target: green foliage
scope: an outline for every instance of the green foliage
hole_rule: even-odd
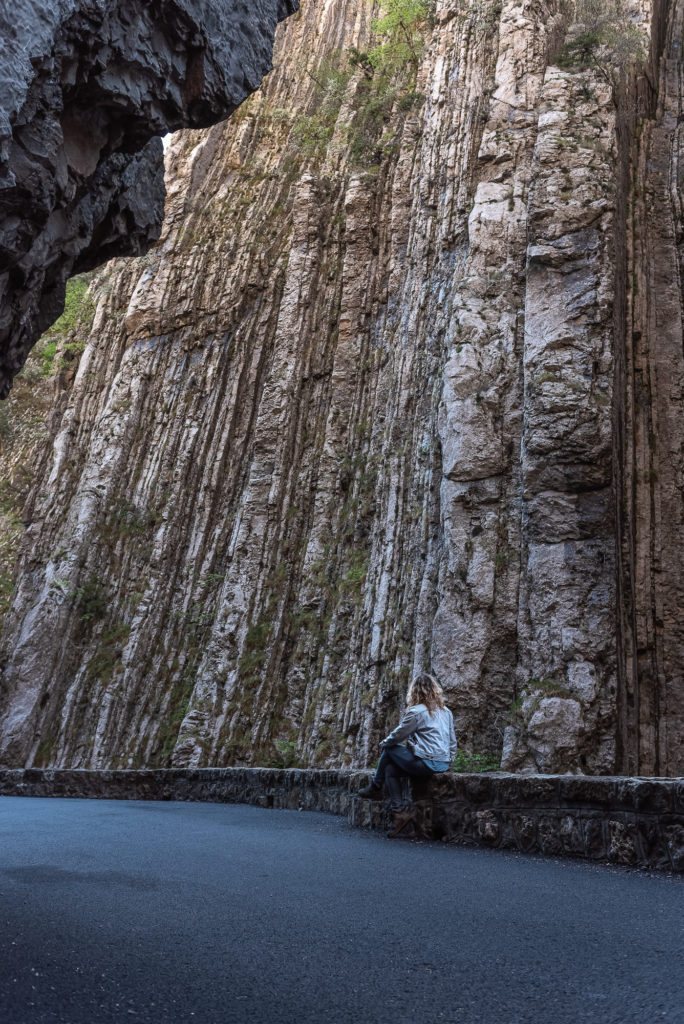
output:
[[[471,753],[464,750],[459,750],[456,755],[453,765],[453,770],[460,773],[480,773],[500,770],[501,760],[501,754],[489,751]]]
[[[8,399],[0,401],[0,442],[4,439],[10,438],[12,435],[12,429],[10,419],[10,407],[9,400]]]
[[[316,85],[317,107],[313,114],[300,116],[295,122],[293,134],[303,153],[308,156],[320,156],[325,153],[333,137],[335,127],[351,75],[351,68],[340,68],[341,55],[336,54],[321,62],[315,72],[307,72]]]
[[[145,533],[147,528],[147,523],[145,517],[141,515],[134,505],[126,501],[119,509],[116,516],[119,535],[122,537],[128,537],[139,536]]]
[[[391,153],[395,139],[394,133],[386,133],[385,128],[392,114],[397,98],[397,91],[390,78],[384,75],[378,75],[359,84],[356,99],[356,110],[349,134],[349,149],[351,162],[356,166],[372,167],[381,163],[383,159]]]
[[[87,670],[87,678],[91,683],[97,681],[107,684],[116,672],[122,671],[121,655],[130,634],[131,625],[118,621],[102,631],[98,648],[93,655],[88,663]]]
[[[353,165],[371,167],[378,165],[394,150],[396,143],[395,131],[387,130],[394,110],[405,116],[422,103],[423,97],[415,89],[415,80],[424,44],[424,32],[429,23],[433,5],[427,0],[385,0],[382,6],[383,15],[372,23],[379,40],[375,47],[365,52],[352,47],[348,54],[350,64],[362,70],[365,76],[359,84],[355,100],[355,113],[349,133],[350,155]]]
[[[630,21],[624,0],[577,0],[576,15],[579,29],[563,47],[557,59],[559,66],[571,70],[595,69],[599,73],[614,87],[622,75],[630,71],[646,58],[643,33]]]
[[[64,343],[62,347],[62,363],[60,369],[66,363],[70,362],[74,357],[81,354],[85,347],[85,332],[81,338],[75,338]],[[90,325],[86,331],[90,331]]]
[[[380,39],[379,44],[365,55],[368,63],[372,68],[383,72],[398,71],[410,65],[415,75],[418,69],[424,41],[424,31],[432,13],[433,4],[427,0],[382,0],[382,16],[374,21],[372,27]]]
[[[90,682],[98,681],[105,684],[111,680],[114,673],[120,662],[119,660],[120,656],[116,650],[108,646],[102,646],[92,657],[88,663],[87,670],[87,677]]]
[[[56,353],[57,344],[56,341],[49,341],[42,346],[39,353],[42,364],[42,374],[47,377],[51,374]]]
[[[215,610],[207,609],[199,602],[194,602],[186,611],[179,613],[177,617],[187,626],[196,631],[214,621],[215,615]]]
[[[76,589],[74,596],[77,607],[80,612],[79,621],[83,623],[101,620],[105,615],[107,608],[107,599],[102,583],[95,577],[91,577],[81,586]]]
[[[518,719],[522,717],[522,707],[524,698],[518,695],[510,705],[507,721],[512,724]]]
[[[113,645],[119,645],[126,642],[130,634],[131,628],[129,624],[119,622],[103,630],[101,639],[104,644]]]
[[[502,550],[501,550],[496,553],[494,562],[495,566],[495,573],[499,574],[505,572],[508,568],[515,553],[512,548],[508,547]]]
[[[343,592],[353,592],[360,591],[364,586],[366,579],[368,567],[368,557],[362,556],[361,560],[355,561],[349,568],[340,585]]]
[[[40,362],[42,376],[47,377],[55,372],[59,372],[83,351],[86,337],[92,327],[96,306],[88,291],[92,274],[81,274],[67,281],[64,311],[55,323],[45,333],[37,344],[35,352]],[[79,336],[66,341],[61,340],[67,335],[79,331]],[[60,350],[60,358],[56,361],[58,346]]]
[[[267,646],[271,630],[271,624],[263,620],[254,624],[247,632],[245,639],[243,651],[238,663],[238,669],[239,675],[243,682],[257,676],[265,664],[267,657]]]
[[[554,696],[567,697],[571,696],[570,692],[564,686],[554,679],[531,677],[527,685],[526,689],[530,691],[539,693],[545,696]]]
[[[314,764],[325,764],[333,751],[333,745],[331,741],[326,739],[316,745],[313,754],[313,760]]]
[[[521,692],[511,704],[507,720],[512,724],[523,718],[523,704],[527,702],[526,717],[530,717],[537,709],[543,699],[551,697],[567,698],[572,696],[569,690],[555,679],[551,678],[531,677],[524,686]]]
[[[70,279],[66,284],[65,307],[63,313],[46,333],[46,335],[66,334],[78,328],[90,330],[95,312],[95,304],[93,300],[87,293],[92,274],[81,274]]]
[[[9,608],[11,602],[11,598],[14,590],[14,583],[11,577],[4,575],[0,573],[0,618],[6,613]]]
[[[277,756],[272,762],[272,766],[278,768],[288,768],[295,767],[298,762],[297,745],[292,741],[276,740],[274,746],[277,752]]]
[[[405,116],[422,103],[423,98],[415,89],[415,80],[424,44],[424,32],[429,24],[433,5],[431,0],[384,0],[380,17],[373,22],[373,29],[378,39],[377,45],[364,52],[353,46],[343,55],[338,53],[322,63],[315,72],[309,72],[317,87],[318,103],[314,113],[296,119],[294,136],[304,155],[321,157],[325,154],[333,138],[341,110],[354,70],[361,70],[363,76],[350,100],[353,110],[351,123],[341,127],[346,131],[352,165],[363,167],[375,167],[394,150],[396,143],[395,133],[388,126],[394,112]]]
[[[43,737],[40,742],[33,759],[33,766],[39,768],[48,766],[52,755],[57,746],[57,739],[51,731],[47,736]]]
[[[158,733],[158,741],[161,746],[162,763],[168,764],[171,758],[178,739],[180,728],[188,710],[194,686],[195,676],[193,672],[187,672],[174,681],[166,710],[164,722]]]

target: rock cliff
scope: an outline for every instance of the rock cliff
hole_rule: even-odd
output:
[[[374,761],[377,740],[397,714],[411,673],[432,666],[445,685],[463,747],[515,770],[678,773],[684,770],[681,592],[682,365],[680,276],[679,83],[684,1],[629,3],[624,19],[652,50],[639,71],[609,74],[599,60],[568,61],[568,42],[582,38],[570,5],[554,0],[439,0],[401,68],[367,63],[376,7],[365,0],[309,1],[278,30],[275,68],[262,89],[222,126],[175,136],[167,155],[167,210],[159,244],[142,260],[113,260],[89,287],[90,311],[56,339],[50,379],[9,399],[4,447],[11,485],[4,502],[18,554],[3,643],[2,763],[78,766],[277,764],[358,765]]]
[[[34,342],[62,311],[66,278],[117,255],[144,253],[160,235],[164,195],[161,135],[178,128],[207,126],[228,116],[259,84],[269,69],[276,21],[295,10],[295,0],[257,0],[247,18],[243,3],[210,0],[168,0],[152,6],[133,0],[16,0],[0,9],[0,185],[2,200],[0,228],[0,396],[4,397]]]

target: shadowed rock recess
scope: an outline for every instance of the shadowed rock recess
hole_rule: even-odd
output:
[[[4,605],[1,764],[103,768],[233,765],[358,767],[375,761],[378,740],[399,714],[410,675],[431,666],[444,683],[462,747],[520,771],[677,775],[684,772],[683,518],[680,95],[684,0],[633,0],[624,16],[650,52],[639,72],[611,79],[599,65],[560,59],[575,36],[573,5],[549,0],[439,0],[401,70],[349,63],[348,53],[371,46],[376,5],[365,0],[303,1],[299,12],[279,26],[272,75],[229,121],[208,131],[179,133],[167,152],[167,209],[160,242],[145,258],[113,261],[92,281],[80,314],[31,357],[2,413],[6,545],[0,552]]]
[[[91,269],[113,256],[144,253],[159,236],[164,202],[162,143],[156,136],[184,127],[206,127],[228,116],[257,87],[270,67],[276,22],[296,9],[296,0],[258,0],[247,8],[236,0],[165,0],[151,5],[132,0],[15,0],[0,7],[0,393],[4,397],[32,345],[63,309],[65,282],[74,273]]]

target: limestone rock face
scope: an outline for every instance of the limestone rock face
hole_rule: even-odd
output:
[[[257,0],[246,15],[245,5],[232,0],[179,0],[151,5],[132,0],[14,0],[0,5],[0,189],[2,208],[0,224],[0,396],[4,397],[34,342],[62,311],[66,278],[122,254],[143,254],[159,236],[163,211],[163,162],[160,135],[185,126],[207,126],[228,116],[260,82],[269,68],[276,22],[295,9],[297,0]]]
[[[614,90],[596,69],[562,69],[555,60],[570,25],[567,5],[553,0],[438,0],[413,83],[382,91],[343,55],[368,44],[375,7],[364,0],[307,1],[279,30],[273,74],[230,121],[208,131],[180,133],[167,152],[167,209],[161,240],[142,260],[114,260],[92,283],[93,326],[57,351],[62,361],[41,392],[48,407],[42,439],[25,442],[27,410],[11,398],[3,458],[25,522],[3,641],[1,763],[101,767],[255,764],[359,766],[377,759],[377,741],[397,718],[411,674],[431,667],[443,681],[464,749],[503,755],[506,768],[527,772],[682,772],[681,501],[682,451],[678,141],[681,1],[630,4],[630,18],[653,43],[653,65]]]

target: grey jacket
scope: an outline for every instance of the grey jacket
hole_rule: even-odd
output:
[[[436,709],[432,715],[423,703],[407,708],[398,726],[381,742],[381,746],[390,746],[404,742],[416,756],[427,760],[452,763],[456,753],[457,746],[452,713],[448,708]]]

